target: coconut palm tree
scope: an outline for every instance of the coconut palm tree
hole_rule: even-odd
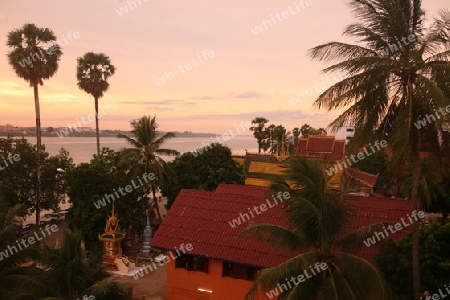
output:
[[[439,17],[427,28],[425,24],[425,14],[421,7],[421,0],[350,0],[350,4],[358,21],[348,26],[343,34],[358,40],[355,44],[339,42],[331,42],[314,47],[310,52],[311,58],[331,64],[322,71],[327,72],[343,71],[346,77],[322,93],[315,102],[316,107],[330,110],[345,109],[330,125],[334,132],[350,121],[355,127],[354,139],[358,147],[374,141],[375,136],[386,138],[394,154],[394,167],[409,160],[413,167],[413,179],[411,195],[411,210],[418,210],[418,189],[420,174],[419,148],[422,140],[428,138],[414,126],[415,122],[435,113],[450,103],[449,99],[444,94],[438,79],[443,80],[448,84],[448,75],[445,80],[440,76],[450,72],[450,11],[441,10]],[[417,221],[413,226],[413,249],[414,299],[418,300],[420,296],[419,243],[419,229]],[[442,119],[434,123],[440,128]]]
[[[44,267],[48,268],[43,279],[48,288],[46,300],[60,300],[83,299],[83,296],[94,296],[96,300],[105,300],[109,299],[120,300],[124,300],[129,299],[121,286],[116,283],[103,281],[108,275],[94,264],[93,260],[88,260],[81,244],[81,236],[80,232],[70,233],[65,232],[63,242],[61,248],[57,249],[52,249],[46,246],[43,249],[40,260]]]
[[[251,123],[257,125],[255,126],[250,127],[250,130],[254,132],[253,133],[254,137],[257,139],[258,147],[258,153],[261,153],[261,149],[267,150],[267,145],[265,148],[263,145],[263,141],[265,137],[266,139],[266,134],[264,129],[265,125],[269,120],[263,117],[255,117],[257,118],[253,119]]]
[[[292,228],[287,228],[265,223],[252,223],[240,235],[268,243],[275,248],[299,253],[284,263],[274,267],[263,270],[246,295],[245,299],[258,299],[258,294],[270,292],[280,283],[285,283],[287,279],[296,278],[317,263],[325,263],[327,267],[311,279],[308,279],[291,286],[293,288],[281,292],[278,299],[314,299],[318,300],[339,299],[359,300],[364,299],[390,299],[391,293],[380,273],[367,261],[350,253],[349,250],[354,250],[360,247],[365,239],[372,235],[375,229],[379,228],[382,224],[374,224],[349,233],[347,231],[352,211],[349,205],[345,200],[345,192],[339,187],[340,180],[337,175],[330,177],[326,175],[323,161],[304,158],[290,159],[289,178],[292,189],[284,184],[276,184],[271,188],[276,191],[288,191],[291,196],[287,201],[285,207],[286,217]]]
[[[55,43],[57,39],[52,30],[48,28],[40,28],[33,24],[26,24],[21,28],[9,32],[6,45],[13,49],[7,54],[9,63],[13,68],[17,76],[27,81],[34,91],[34,95],[36,119],[37,157],[37,180],[36,203],[35,207],[36,213],[36,225],[39,225],[40,221],[41,183],[41,136],[40,105],[39,100],[38,85],[43,85],[43,80],[48,79],[54,76],[58,69],[58,65],[62,52],[59,45]]]
[[[109,57],[102,53],[97,53],[89,52],[84,54],[84,56],[77,59],[77,73],[78,87],[94,97],[95,107],[96,136],[97,144],[97,156],[101,155],[100,154],[99,127],[98,120],[98,99],[104,96],[104,94],[109,88],[108,78],[115,73],[115,67],[112,65]]]
[[[170,132],[160,135],[157,130],[158,125],[154,117],[148,116],[144,116],[139,119],[134,120],[130,123],[133,128],[132,133],[134,137],[129,137],[119,133],[119,137],[124,139],[135,148],[126,148],[121,151],[121,165],[131,170],[131,175],[135,178],[141,176],[145,173],[154,175],[153,181],[151,177],[147,184],[142,187],[150,190],[153,195],[154,204],[159,221],[161,218],[158,202],[156,196],[156,191],[161,187],[170,182],[175,176],[175,174],[163,159],[158,155],[172,156],[176,156],[180,154],[178,151],[170,149],[160,148],[169,138],[174,138],[175,134]]]

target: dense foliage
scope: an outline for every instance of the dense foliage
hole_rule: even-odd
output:
[[[444,290],[444,285],[450,283],[450,259],[448,255],[450,252],[450,223],[444,226],[437,225],[421,228],[420,233],[420,251],[421,255],[420,266],[422,282],[422,291],[430,291],[430,294],[438,293],[438,289]],[[392,283],[392,288],[397,295],[397,300],[410,300],[413,296],[413,291],[412,287],[413,279],[411,271],[412,267],[412,239],[411,234],[409,234],[397,243],[390,239],[382,244],[380,254],[375,257],[376,263],[388,282]]]
[[[0,171],[0,196],[7,202],[9,207],[19,204],[24,204],[28,214],[35,210],[37,193],[37,177],[36,146],[31,144],[25,138],[17,139],[9,137],[7,138],[0,138],[0,158],[3,157],[0,161],[1,166],[6,168]],[[58,168],[69,169],[73,167],[73,163],[67,151],[63,148],[60,150],[58,155],[50,156],[45,150],[45,145],[41,152],[42,171],[41,180],[41,186],[42,198],[40,202],[40,209],[51,209],[58,213],[59,209],[59,204],[65,202],[65,194],[67,187],[61,179],[61,174],[57,170]],[[8,158],[13,156],[18,155],[21,159],[16,161],[12,159],[12,164]],[[6,159],[6,163],[2,160]]]
[[[189,152],[183,154],[167,165],[175,172],[177,180],[169,186],[162,189],[163,194],[168,198],[167,208],[170,208],[181,189],[194,189],[212,191],[221,183],[236,184],[245,184],[245,172],[244,167],[232,158],[231,150],[227,147],[217,143],[213,143],[196,156]]]
[[[139,185],[138,181],[134,178],[130,178],[126,172],[116,167],[119,160],[119,153],[103,147],[100,157],[94,157],[90,163],[82,163],[73,169],[66,173],[65,179],[69,187],[68,191],[68,195],[70,199],[71,206],[66,217],[66,220],[71,230],[79,230],[84,241],[89,249],[91,243],[98,244],[98,234],[103,232],[106,224],[106,219],[111,213],[112,202],[106,200],[105,194],[114,196],[115,211],[118,215],[121,229],[129,230],[130,226],[141,233],[145,224],[145,214],[149,200],[145,195],[141,189],[133,189],[131,193],[127,193],[123,196],[118,191],[117,194],[121,197],[117,197],[115,193],[120,188],[124,189],[128,185],[132,185],[131,179]],[[100,207],[98,209],[94,203]]]

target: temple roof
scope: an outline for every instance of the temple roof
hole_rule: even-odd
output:
[[[114,200],[112,203],[112,211],[110,216],[106,220],[106,224],[104,232],[105,233],[99,234],[99,240],[108,242],[109,241],[115,242],[119,242],[125,238],[126,233],[125,231],[121,231],[119,227],[119,221],[116,214],[115,215],[114,206]]]
[[[317,157],[321,156],[325,161],[332,162],[343,160],[345,155],[345,140],[338,140],[333,136],[324,136],[320,135],[314,136],[314,135],[304,139],[299,139],[297,146],[297,155],[302,156],[313,157]]]

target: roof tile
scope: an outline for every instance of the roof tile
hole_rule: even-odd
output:
[[[248,209],[265,203],[270,196],[270,191],[263,187],[239,185],[220,184],[215,192],[189,190],[185,189],[181,191],[152,240],[150,245],[162,249],[172,250],[184,243],[191,243],[193,247],[192,254],[243,264],[264,267],[271,267],[283,263],[294,255],[285,252],[275,253],[269,245],[238,237],[236,235],[246,228],[250,222],[266,222],[288,228],[287,219],[281,205],[277,205],[259,214],[253,212],[254,218],[247,220],[234,228],[230,226],[229,222],[245,213],[251,217]],[[365,226],[380,222],[400,222],[410,211],[410,203],[405,200],[375,197],[366,197],[348,196],[347,199],[354,208],[355,212],[350,226],[347,231],[349,232]],[[371,261],[374,254],[378,253],[378,245],[368,247],[362,246],[355,254]],[[410,227],[403,231],[393,235],[394,240],[398,240],[406,233],[410,231]]]

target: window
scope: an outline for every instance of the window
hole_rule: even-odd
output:
[[[201,271],[207,273],[207,260],[206,258],[191,256],[190,269],[190,270],[195,271]]]
[[[182,268],[186,269],[190,271],[198,271],[207,273],[208,271],[208,259],[206,258],[188,255],[182,255],[176,259],[175,262],[175,268]]]
[[[181,268],[188,269],[188,255],[181,255],[175,259],[175,268]]]
[[[223,262],[222,278],[223,277],[230,277],[236,279],[240,279],[253,281],[259,274],[259,268],[249,267],[243,265]]]
[[[233,265],[232,263],[228,263],[224,262],[223,264],[222,277],[233,277]]]

